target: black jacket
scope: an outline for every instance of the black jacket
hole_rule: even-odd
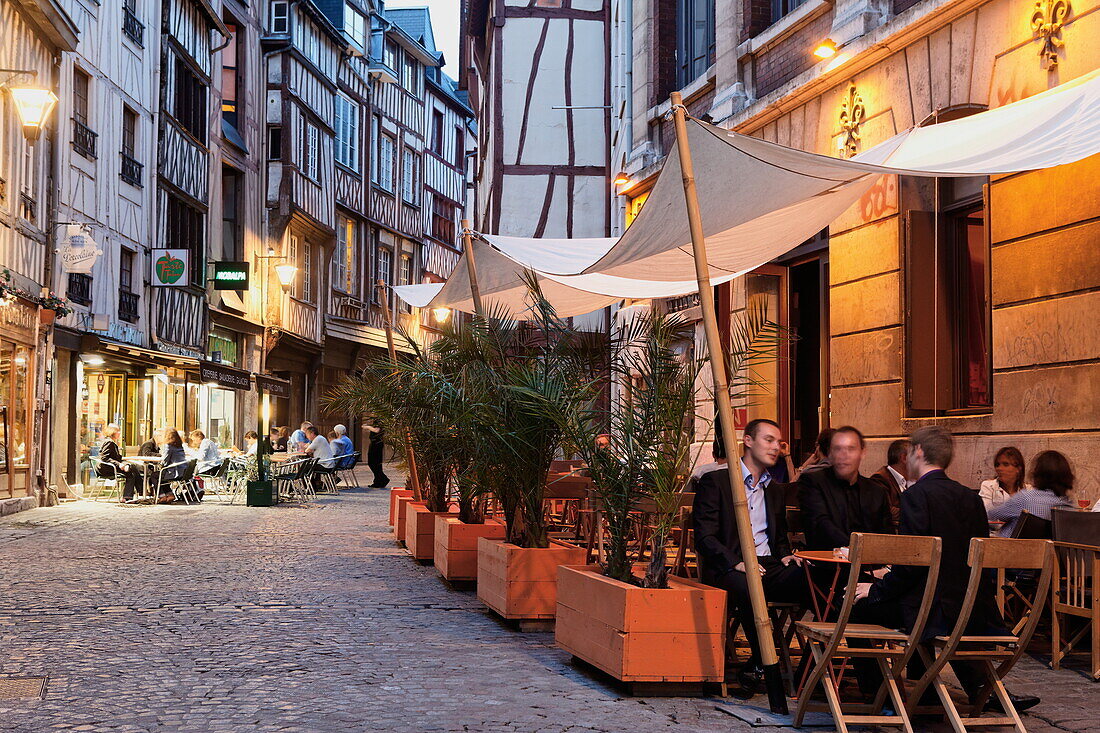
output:
[[[151,439],[141,444],[139,448],[138,453],[139,456],[146,457],[159,456],[161,452],[159,447],[153,439]]]
[[[942,551],[937,589],[924,638],[949,634],[957,620],[965,595],[971,572],[967,563],[971,538],[989,536],[988,521],[982,500],[976,492],[952,480],[941,470],[936,469],[926,474],[901,495],[900,534],[942,537]],[[871,602],[895,602],[900,604],[906,629],[911,629],[918,613],[927,575],[927,569],[896,565],[885,577],[872,586],[869,596]],[[995,604],[995,590],[992,575],[987,574],[980,589],[967,629],[974,634],[1003,633],[1004,624]]]
[[[705,474],[696,481],[692,515],[695,547],[699,560],[701,580],[706,583],[721,577],[742,561],[742,556],[733,509],[728,469],[719,469]],[[771,483],[765,489],[765,508],[768,522],[767,533],[771,555],[777,559],[790,555],[791,551],[787,530],[784,485]],[[733,467],[740,473],[740,464]]]
[[[870,480],[880,485],[886,494],[890,510],[892,531],[896,531],[900,521],[900,498],[902,490],[893,476],[889,471],[887,466],[883,466],[875,473],[870,476]]]
[[[889,502],[885,492],[880,485],[863,476],[859,476],[854,486],[850,486],[838,477],[832,467],[826,467],[819,470],[802,473],[799,479],[799,503],[808,550],[831,550],[835,548],[849,546],[851,532],[888,533],[893,532],[890,520]],[[848,492],[858,492],[859,517],[849,517]]]
[[[97,470],[97,475],[101,478],[113,479],[122,472],[122,456],[121,451],[117,443],[110,439],[105,439],[100,447],[100,451],[99,458],[102,463]]]

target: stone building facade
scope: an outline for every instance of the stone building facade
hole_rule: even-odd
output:
[[[869,436],[866,472],[881,466],[888,442],[932,421],[950,428],[959,440],[953,476],[972,487],[992,475],[992,457],[1002,445],[1018,445],[1027,460],[1045,448],[1065,451],[1076,468],[1079,498],[1096,499],[1100,493],[1096,448],[1100,446],[1100,339],[1091,326],[1099,304],[1100,260],[1095,255],[1100,198],[1100,159],[1095,157],[1060,168],[986,178],[926,181],[886,175],[828,230],[723,290],[721,301],[735,314],[751,297],[765,294],[775,317],[798,335],[762,373],[769,385],[746,403],[737,422],[759,415],[778,418],[797,453],[806,454],[819,427],[855,424]],[[667,92],[682,88],[690,113],[724,127],[831,157],[856,154],[912,126],[934,124],[1014,102],[1100,68],[1100,46],[1091,41],[1100,29],[1096,1],[956,0],[729,1],[632,4],[624,0],[613,7],[612,52],[619,65],[611,108],[626,111],[615,119],[613,162],[632,176],[610,204],[623,226],[642,203],[663,157],[673,151]],[[681,33],[685,19],[707,17],[695,39]],[[824,61],[813,50],[828,39],[838,53]],[[694,67],[666,63],[670,46],[678,59],[696,58]],[[665,306],[691,311],[688,298]]]

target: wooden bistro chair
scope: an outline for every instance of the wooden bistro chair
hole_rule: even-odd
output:
[[[801,638],[805,639],[812,653],[814,666],[800,695],[793,725],[799,728],[810,705],[810,698],[818,683],[822,684],[829,709],[836,722],[837,730],[846,733],[849,724],[902,727],[908,733],[913,729],[897,683],[917,648],[930,612],[938,579],[942,540],[937,537],[856,533],[851,534],[849,557],[851,564],[845,597],[836,622],[798,621],[797,626]],[[928,568],[927,578],[918,615],[909,634],[877,625],[849,623],[858,583],[865,568],[882,565],[902,565]],[[839,678],[831,661],[856,657],[869,658],[877,662],[884,680],[870,705],[842,704],[839,694]],[[896,715],[883,715],[883,709],[888,695]]]
[[[1091,641],[1090,673],[1094,680],[1100,680],[1100,573],[1100,512],[1086,512],[1066,509],[1052,511],[1054,546],[1054,570],[1051,589],[1052,624],[1051,629],[1052,654],[1051,667],[1059,670],[1062,661],[1084,637],[1089,636]],[[1074,632],[1069,627],[1073,619],[1081,626]]]
[[[1013,634],[1018,634],[1029,617],[1031,612],[1037,573],[1029,571],[1017,571],[1011,579],[1007,578],[1007,569],[999,569],[997,573],[998,593],[998,607],[1005,619],[1012,624]],[[1011,535],[1013,539],[1038,539],[1047,540],[1052,538],[1052,522],[1041,518],[1026,511],[1022,511]]]
[[[1002,681],[1026,649],[1041,616],[1053,569],[1053,553],[1050,540],[1001,538],[972,538],[968,560],[971,570],[967,590],[956,624],[950,636],[939,636],[919,648],[920,654],[927,666],[925,672],[909,693],[909,714],[917,712],[923,694],[931,685],[937,694],[948,721],[956,733],[962,733],[976,727],[1009,726],[1019,733],[1026,733],[1026,729],[1011,701]],[[984,574],[989,569],[1024,569],[1038,571],[1036,591],[1026,622],[1018,634],[996,635],[973,635],[966,632]],[[986,684],[974,699],[964,706],[965,716],[960,713],[941,676],[944,666],[953,661],[975,662],[982,666],[987,677]],[[991,694],[995,695],[1005,714],[986,718],[981,714]]]

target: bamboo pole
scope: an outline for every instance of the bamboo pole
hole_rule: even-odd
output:
[[[467,266],[469,277],[471,291],[475,312],[480,317],[484,318],[484,313],[477,273],[475,259],[473,249],[473,239],[468,219],[461,220],[463,244],[467,260]]]
[[[380,299],[384,316],[384,324],[388,350],[391,359],[396,369],[397,357],[393,333],[392,315],[389,304],[389,295],[385,282],[380,278],[375,285],[380,289],[381,295]],[[413,496],[416,501],[422,501],[422,493],[411,435],[406,428],[406,458],[409,468],[409,479],[412,485]]]
[[[728,461],[728,472],[738,536],[766,682],[771,710],[780,714],[788,714],[787,701],[783,688],[763,584],[756,552],[745,488],[737,471],[738,451],[722,341],[718,328],[713,289],[711,283],[704,235],[696,188],[692,158],[687,136],[686,111],[679,92],[672,92],[671,103],[674,114],[677,147],[681,165],[687,212],[692,242],[701,309],[709,352],[719,418],[722,427],[723,444]]]

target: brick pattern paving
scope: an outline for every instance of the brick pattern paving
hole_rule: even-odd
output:
[[[0,700],[0,730],[15,733],[35,731],[450,731],[535,732],[749,730],[706,699],[629,698],[572,665],[548,633],[516,633],[488,615],[472,593],[447,588],[431,567],[418,566],[394,543],[386,522],[388,491],[352,490],[307,506],[266,509],[222,505],[125,507],[85,502],[21,513],[0,521],[0,676],[50,676],[44,700]],[[1051,672],[1030,661],[1021,671],[1036,681],[1013,688],[1039,691],[1048,698],[1030,719],[1029,730],[1100,731],[1097,688],[1074,672]]]

